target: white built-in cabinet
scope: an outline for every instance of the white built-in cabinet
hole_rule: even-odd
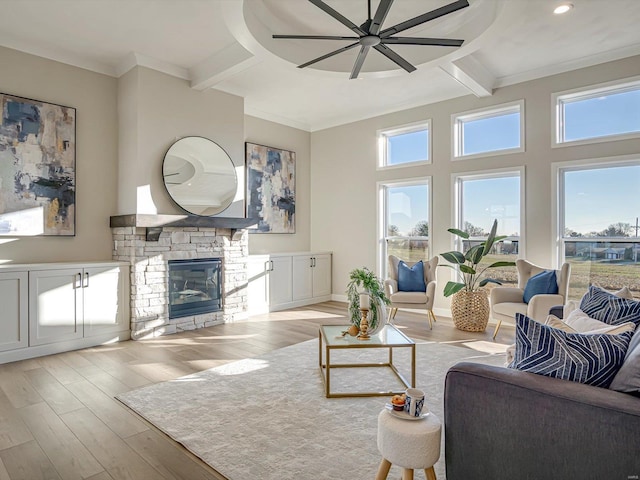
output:
[[[97,345],[106,342],[126,339],[130,337],[129,314],[129,265],[121,262],[93,262],[89,263],[40,264],[16,266],[0,269],[0,296],[4,313],[0,319],[0,363]]]
[[[2,310],[0,317],[0,352],[23,348],[28,346],[28,272],[20,271],[15,272],[0,272],[0,303]]]
[[[250,255],[248,261],[248,311],[252,314],[280,310],[331,300],[331,253],[320,252],[318,253],[299,253],[260,255]]]

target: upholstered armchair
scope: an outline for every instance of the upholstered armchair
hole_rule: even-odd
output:
[[[391,302],[388,317],[388,322],[390,322],[395,318],[398,308],[423,310],[427,310],[427,317],[431,328],[436,319],[432,309],[433,309],[436,285],[436,269],[438,262],[437,256],[428,261],[423,263],[424,291],[415,291],[415,289],[410,289],[413,291],[402,291],[399,287],[399,266],[401,259],[393,255],[389,255],[388,259],[389,263],[388,277],[384,283],[385,293]],[[404,264],[411,269],[416,266],[416,262]]]
[[[552,270],[541,267],[522,259],[517,259],[516,264],[518,275],[518,287],[511,287],[495,286],[490,292],[491,315],[497,322],[493,336],[495,338],[503,320],[514,322],[516,313],[522,313],[535,320],[544,322],[551,308],[557,305],[564,305],[567,300],[570,271],[570,264],[564,263],[559,270],[555,270],[557,287],[557,293],[543,293],[533,294],[526,304],[524,300],[527,284],[531,278],[544,272],[548,272]]]

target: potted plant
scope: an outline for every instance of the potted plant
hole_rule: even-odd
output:
[[[370,301],[368,319],[369,321],[369,333],[375,333],[382,326],[385,315],[385,308],[390,302],[384,292],[383,283],[372,271],[365,267],[351,270],[347,287],[347,294],[349,305],[349,314],[352,324],[359,328],[361,319],[360,302],[359,293],[368,293]]]
[[[468,331],[484,331],[488,322],[490,309],[486,291],[480,289],[489,283],[502,284],[498,280],[484,276],[489,268],[515,266],[515,262],[509,261],[500,261],[494,262],[483,268],[478,267],[484,257],[488,255],[495,243],[507,237],[505,236],[496,236],[497,220],[494,220],[491,230],[486,240],[477,245],[473,246],[464,254],[458,251],[443,252],[440,256],[453,265],[443,265],[455,270],[460,281],[448,281],[444,288],[445,297],[453,296],[451,304],[452,318],[457,329]],[[463,239],[469,239],[469,233],[450,227],[449,232]]]

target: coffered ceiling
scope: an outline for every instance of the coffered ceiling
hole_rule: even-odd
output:
[[[418,68],[409,74],[378,52],[370,51],[358,79],[348,79],[359,48],[355,48],[301,70],[296,66],[350,43],[337,40],[273,40],[271,34],[291,34],[353,36],[352,31],[306,0],[0,0],[0,45],[117,77],[137,65],[153,68],[187,80],[193,89],[213,88],[245,97],[245,113],[311,131],[389,112],[470,94],[487,97],[498,87],[633,55],[640,55],[640,0],[570,0],[575,7],[562,16],[552,14],[560,0],[470,0],[468,7],[407,30],[402,36],[456,38],[466,40],[461,47],[394,45],[390,46]],[[384,23],[385,28],[450,3],[454,0],[395,0]],[[358,26],[367,19],[367,0],[323,0]],[[380,0],[371,0],[373,14]]]

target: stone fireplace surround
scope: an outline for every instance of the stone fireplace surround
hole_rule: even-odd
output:
[[[247,271],[248,237],[247,231],[238,229],[252,224],[249,219],[225,219],[220,217],[207,219],[182,216],[125,215],[110,218],[114,245],[113,260],[130,262],[130,302],[131,338],[138,340],[230,322],[246,317],[247,303]],[[223,258],[223,307],[221,311],[169,319],[168,302],[168,259]]]

